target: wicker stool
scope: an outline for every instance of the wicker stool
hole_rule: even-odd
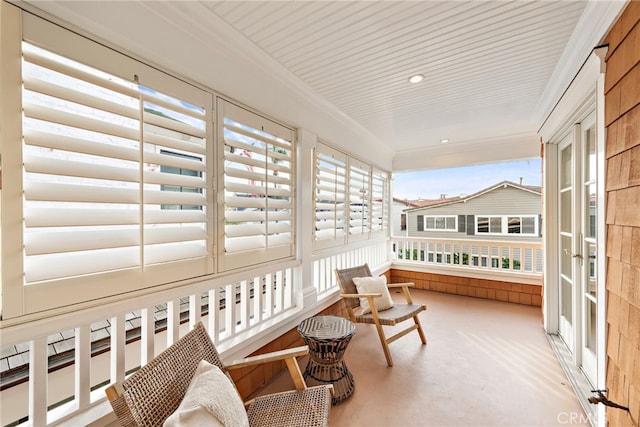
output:
[[[344,362],[343,356],[348,344],[356,329],[353,323],[342,317],[327,315],[321,315],[308,318],[302,321],[297,329],[309,348],[309,359],[303,376],[308,386],[333,384],[334,390],[333,405],[351,396],[355,388],[354,378]]]

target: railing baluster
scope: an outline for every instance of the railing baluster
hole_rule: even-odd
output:
[[[125,320],[123,314],[110,319],[111,346],[110,363],[110,377],[112,383],[123,381],[125,377],[125,373],[126,369],[125,364],[125,345],[126,341],[125,328]]]
[[[141,365],[144,365],[153,359],[154,355],[155,329],[155,307],[146,307],[141,310]]]
[[[249,327],[250,321],[250,305],[249,284],[249,280],[243,280],[240,284],[240,329],[245,329]],[[252,279],[255,286],[256,281],[260,282],[260,277],[255,277]]]
[[[90,406],[90,390],[91,386],[90,382],[91,352],[91,347],[90,328],[88,324],[75,328],[75,382],[75,399],[80,411]]]
[[[225,310],[224,314],[225,320],[224,328],[225,332],[225,336],[229,337],[234,335],[236,330],[235,319],[235,284],[230,284],[225,286]]]
[[[215,343],[219,342],[219,319],[218,317],[220,312],[219,303],[219,291],[217,287],[216,287],[208,291],[208,331],[212,339]]]
[[[47,380],[48,370],[47,337],[40,337],[30,341],[29,366],[29,416],[30,424],[34,426],[46,425],[47,409],[48,402],[47,399]]]
[[[284,297],[284,308],[290,308],[293,306],[294,302],[293,294],[294,290],[293,281],[293,272],[291,268],[284,270],[284,283],[283,286],[285,294]]]
[[[280,313],[283,309],[283,278],[282,271],[278,270],[276,273],[274,301],[275,305],[274,313]]]
[[[189,329],[192,330],[195,324],[201,320],[202,300],[202,294],[189,295]]]
[[[179,336],[180,314],[180,299],[175,299],[167,302],[167,337],[167,347],[168,347],[178,340]]]

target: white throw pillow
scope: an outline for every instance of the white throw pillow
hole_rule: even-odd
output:
[[[249,423],[243,403],[237,391],[229,378],[216,366],[202,359],[197,368],[192,380],[186,391],[181,403],[174,413],[164,422],[163,427],[217,427],[221,426],[228,427],[248,427]]]
[[[386,276],[381,276],[377,277],[357,277],[352,279],[357,289],[358,294],[373,293],[381,293],[381,297],[374,298],[374,303],[377,310],[380,311],[388,309],[393,306],[393,301],[386,285]],[[360,305],[362,310],[361,314],[366,314],[371,312],[371,309],[369,305],[369,300],[366,298],[360,298]]]

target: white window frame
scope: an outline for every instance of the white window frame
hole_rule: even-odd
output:
[[[476,235],[512,236],[531,237],[535,237],[539,236],[539,219],[538,215],[533,214],[531,215],[475,215],[475,231]],[[534,229],[534,233],[508,233],[508,225],[509,218],[520,218],[521,224],[523,219],[528,218],[533,219]],[[491,232],[491,219],[500,219],[501,232]],[[488,226],[489,230],[488,232],[480,231],[480,227],[479,218],[488,218],[489,222]]]
[[[389,230],[390,214],[389,202],[390,200],[390,184],[389,173],[373,167],[370,181],[371,185],[370,215],[369,213],[370,223],[371,237],[382,235],[388,235]]]
[[[207,183],[214,164],[207,148],[213,138],[205,107],[211,105],[213,95],[147,65],[30,14],[22,14],[22,25],[8,26],[1,36],[5,44],[2,88],[8,107],[2,111],[3,128],[11,128],[12,132],[2,134],[4,188],[2,192],[3,205],[13,207],[3,212],[2,229],[13,231],[3,235],[3,318],[6,319],[120,294],[203,275],[213,273],[211,229],[213,214],[207,207],[212,204],[212,192]],[[25,67],[40,64],[42,71],[23,81],[23,42],[68,59],[58,62],[47,53],[41,54],[35,48],[25,52]],[[191,117],[200,123],[198,130],[190,124],[147,112],[148,100],[156,109]],[[105,89],[94,91],[53,78],[47,68]],[[160,171],[160,164],[199,170],[200,177],[189,177]],[[161,204],[198,205],[198,211],[161,211]],[[193,193],[161,191],[163,183],[202,189]],[[162,155],[160,147],[191,155],[191,159]],[[104,78],[98,73],[72,64],[71,60],[114,77]],[[200,142],[183,140],[171,134],[195,136]],[[119,103],[116,96],[127,97],[132,103]],[[80,134],[89,129],[98,140]],[[182,102],[199,107],[198,111],[184,106]],[[32,123],[52,123],[39,128]],[[112,122],[116,116],[123,118],[121,123]],[[96,163],[85,159],[92,155]],[[112,210],[104,212],[107,204]]]
[[[458,217],[455,215],[423,215],[423,231],[453,232],[458,232]],[[437,228],[436,225],[439,219],[443,219],[445,224],[445,228]],[[446,228],[446,224],[448,219],[453,219],[454,223],[453,228]],[[427,227],[428,219],[433,219],[434,227]]]
[[[349,158],[348,167],[348,185],[347,189],[348,199],[348,238],[349,242],[359,241],[369,239],[371,228],[371,166],[355,158]]]
[[[295,163],[296,155],[295,130],[221,97],[217,99],[218,129],[218,158],[220,162],[218,170],[218,198],[218,270],[222,272],[278,260],[294,259],[295,255]],[[230,136],[225,137],[225,129]]]
[[[313,209],[314,215],[314,250],[346,244],[348,227],[347,216],[347,165],[348,159],[347,155],[319,142],[314,151],[314,184],[313,189],[314,195],[313,199],[314,205]]]
[[[314,236],[313,249],[317,250],[389,235],[390,225],[390,173],[376,168],[360,160],[334,149],[319,141],[314,151],[313,189],[314,193]],[[322,227],[325,222],[339,223],[342,227],[330,233]]]
[[[224,183],[224,140],[214,130],[216,93],[196,86],[29,13],[20,13],[21,20],[14,25],[2,25],[3,48],[0,81],[3,103],[0,145],[4,183],[0,196],[4,207],[2,218],[2,319],[9,319],[109,298],[121,298],[131,292],[148,292],[155,287],[167,288],[181,285],[187,280],[211,276],[238,266],[247,267],[274,260],[295,258],[295,144],[289,154],[291,161],[286,168],[283,160],[273,168],[290,177],[290,234],[286,244],[264,250],[259,257],[221,256],[224,222],[217,209],[224,205],[224,187],[216,188],[216,183]],[[41,276],[25,275],[25,270],[33,267],[29,256],[94,250],[92,244],[105,251],[127,249],[121,257],[127,264],[113,264],[113,257],[105,256],[99,270],[75,273],[71,270],[85,267],[82,263],[69,261],[66,255],[51,266],[71,269],[48,278],[44,267]],[[47,54],[31,53],[24,63],[39,62],[44,66],[104,86],[97,94],[66,83],[58,87],[36,75],[23,83],[23,41],[69,60],[58,63]],[[105,141],[70,136],[69,131],[51,139],[23,131],[23,123],[43,119],[55,125],[67,115],[76,120],[64,126],[77,126],[80,133],[95,129],[94,135],[108,134]],[[69,205],[64,216],[56,205],[75,194],[78,203],[94,203],[92,215],[67,215],[76,207]],[[295,129],[252,113],[266,132],[287,134],[294,145]],[[28,100],[35,93],[50,93],[53,100],[36,107],[26,106],[23,122],[23,99]],[[68,113],[49,106],[53,102],[78,104]],[[53,151],[67,150],[73,157],[48,158],[46,152],[49,148]],[[53,202],[53,206],[38,206],[38,210],[22,201]],[[106,117],[110,114],[123,116],[125,124],[113,123]],[[171,172],[163,167],[194,171],[198,173],[182,174]],[[85,70],[69,61],[74,61],[99,71]],[[70,233],[74,227],[86,227],[87,232]],[[88,108],[94,109],[83,115],[74,112]],[[22,149],[26,147],[36,146],[35,154]],[[123,103],[113,93],[129,97]],[[69,192],[59,191],[61,184],[67,185]],[[32,176],[43,177],[34,185]],[[280,157],[280,152],[274,151],[269,157]],[[124,203],[133,207],[118,210]],[[102,80],[98,73],[112,76]],[[92,143],[82,145],[82,138]]]

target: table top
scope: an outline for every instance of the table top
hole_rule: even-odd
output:
[[[318,315],[303,320],[298,327],[298,332],[304,337],[324,341],[338,340],[353,335],[356,329],[355,325],[347,319],[342,317],[330,315]]]

